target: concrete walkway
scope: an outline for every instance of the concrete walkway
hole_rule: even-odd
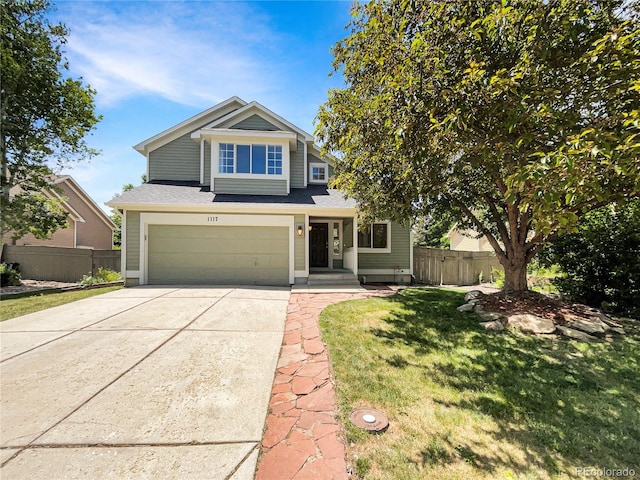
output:
[[[290,292],[288,288],[214,288],[140,287],[120,290],[0,323],[1,341],[0,477],[9,479],[56,478],[98,479],[102,478],[253,479],[280,346]]]

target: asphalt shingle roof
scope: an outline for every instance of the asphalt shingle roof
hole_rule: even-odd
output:
[[[264,206],[302,206],[316,208],[355,208],[356,200],[345,198],[340,191],[329,189],[324,185],[315,185],[300,189],[291,189],[290,195],[267,195],[215,194],[207,188],[192,183],[156,182],[147,183],[123,193],[107,203],[115,205],[125,204],[154,205],[174,205],[178,206],[197,205],[214,205],[218,204],[228,206],[236,205],[241,206],[259,205]]]

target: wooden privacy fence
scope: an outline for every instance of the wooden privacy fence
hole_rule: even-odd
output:
[[[491,269],[503,270],[494,253],[488,252],[457,251],[423,247],[414,247],[414,279],[419,283],[434,285],[473,285],[479,283],[481,273],[483,282],[489,282],[492,278]]]
[[[21,246],[3,245],[2,260],[7,263],[19,263],[19,268],[23,279],[46,280],[75,283],[79,281],[85,275],[95,275],[100,267],[120,272],[121,251],[117,250],[100,250],[39,246]]]

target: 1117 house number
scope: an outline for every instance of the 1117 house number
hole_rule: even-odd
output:
[[[219,217],[217,216],[207,216],[207,222],[212,223],[218,222],[219,221]]]

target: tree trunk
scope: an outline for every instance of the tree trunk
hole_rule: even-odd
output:
[[[526,262],[521,265],[510,265],[505,268],[504,292],[519,294],[528,290],[527,279]]]

